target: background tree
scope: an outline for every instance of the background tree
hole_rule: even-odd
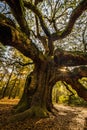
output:
[[[75,23],[77,19],[81,16],[84,11],[86,12],[87,6],[87,1],[83,0],[79,1],[73,0],[72,2],[70,1],[65,0],[63,1],[59,0],[55,1],[54,0],[44,1],[38,1],[40,0],[35,1],[31,0],[32,1],[14,0],[0,0],[3,2],[4,1],[6,6],[4,7],[4,11],[1,11],[0,16],[0,40],[3,45],[13,46],[14,47],[18,50],[24,55],[32,60],[34,64],[34,68],[32,72],[27,76],[24,91],[21,99],[19,103],[15,108],[15,113],[22,112],[14,116],[13,120],[14,122],[15,118],[18,120],[23,119],[29,116],[44,117],[48,116],[49,112],[52,112],[53,107],[52,100],[52,91],[53,87],[57,81],[64,81],[68,84],[69,84],[77,91],[78,95],[86,100],[87,100],[87,89],[77,80],[85,76],[87,76],[87,66],[86,68],[87,60],[87,54],[82,52],[75,52],[63,50],[58,48],[55,44],[57,42],[63,39],[65,40],[66,37],[71,33]],[[10,11],[10,15],[8,15],[9,13]]]
[[[29,59],[25,57],[20,53],[18,51],[11,47],[2,47],[1,45],[1,50],[0,54],[1,52],[0,59],[1,64],[0,75],[0,98],[8,97],[9,95],[9,98],[14,96],[11,95],[15,95],[14,94],[17,90],[17,93],[18,93],[18,90],[20,90],[20,91],[19,98],[20,96],[20,95],[22,92],[24,84],[27,73],[27,70],[29,74],[29,70],[31,72],[33,68],[32,69],[32,64],[30,64],[30,59]],[[21,84],[17,86],[17,85],[20,81],[21,80],[23,81],[20,83]],[[21,85],[21,89],[20,87]],[[18,95],[18,94],[15,94],[17,95]]]

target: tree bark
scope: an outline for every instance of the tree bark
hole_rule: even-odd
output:
[[[22,116],[23,113],[23,120],[25,117],[26,119],[26,114],[24,115],[25,112],[27,111],[28,116],[31,117],[46,117],[50,114],[48,113],[51,112],[53,107],[52,102],[52,87],[54,86],[49,86],[50,70],[48,67],[49,67],[49,63],[48,62],[44,62],[43,64],[43,62],[38,65],[40,66],[35,67],[34,71],[29,75],[27,77],[25,85],[24,92],[21,99],[18,104],[19,105],[15,106],[15,112],[17,113],[21,113],[16,115],[15,115],[13,120],[18,119],[19,119],[20,115]]]

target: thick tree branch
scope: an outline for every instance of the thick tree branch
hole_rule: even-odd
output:
[[[35,5],[40,4],[38,3],[43,2],[43,0],[35,0]]]
[[[66,81],[69,85],[70,84],[73,89],[75,89],[78,95],[79,96],[83,98],[83,99],[87,101],[87,90],[79,81],[74,78],[72,79],[70,79]]]
[[[51,84],[55,85],[56,82],[61,80],[62,81],[68,82],[72,80],[73,79],[75,79],[77,82],[79,78],[80,79],[83,77],[87,77],[87,66],[78,66],[80,67],[76,67],[72,69],[67,68],[69,67],[64,68],[66,67],[59,67],[61,68],[56,67],[53,69],[51,69],[51,73],[52,73],[51,77],[49,81],[49,84]],[[74,82],[73,83],[74,85]]]
[[[66,88],[71,94],[68,96],[73,96],[74,94],[75,93],[71,90],[66,82],[62,81],[62,82]]]
[[[39,51],[36,47],[31,41],[32,40],[30,40],[25,36],[27,35],[25,35],[21,32],[16,29],[6,22],[9,20],[3,22],[3,21],[0,20],[0,40],[3,44],[4,45],[9,45],[15,47],[17,49],[26,56],[32,58],[30,59],[34,60],[34,62],[39,60]]]
[[[80,51],[76,52],[71,52],[58,49],[55,51],[54,58],[54,63],[55,61],[56,65],[61,66],[76,66],[83,65],[87,65],[87,53],[79,52]]]
[[[54,41],[60,39],[64,38],[69,34],[70,34],[73,28],[75,21],[78,19],[79,15],[80,17],[84,10],[85,11],[87,8],[87,0],[82,0],[78,5],[73,11],[70,17],[70,19],[66,27],[63,31],[59,31],[57,32],[52,34],[52,38]]]
[[[19,25],[22,31],[23,32],[27,34],[29,37],[30,34],[29,27],[25,18],[25,12],[24,5],[22,0],[5,0],[8,5],[10,6],[11,10]]]
[[[6,23],[5,22],[9,25],[14,26],[12,27],[16,28],[16,26],[14,22],[9,18],[8,19],[5,15],[0,13],[0,22]]]
[[[53,74],[53,78],[52,76],[49,82],[49,84],[53,84],[53,86],[56,82],[61,80],[63,83],[64,81],[68,84],[70,84],[73,89],[76,90],[77,94],[85,100],[87,101],[87,89],[77,80],[83,77],[87,77],[87,66],[79,66],[81,67],[77,67],[71,70],[68,69],[64,70],[66,68],[55,69],[55,73]]]

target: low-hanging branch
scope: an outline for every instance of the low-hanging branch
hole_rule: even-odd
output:
[[[87,101],[87,90],[79,81],[74,78],[70,79],[68,79],[67,78],[66,83],[70,84],[72,88],[76,90],[77,94],[85,100]]]
[[[70,80],[70,82],[73,78],[74,79],[78,81],[78,79],[81,79],[83,77],[87,77],[87,66],[77,66],[79,67],[70,68],[66,67],[62,67],[58,68],[60,67],[56,67],[53,69],[51,69],[52,73],[51,71],[52,74],[49,81],[49,84],[51,84],[55,85],[55,82],[59,81],[62,80],[60,81],[65,81],[66,82]]]
[[[83,65],[87,65],[87,53],[86,53],[80,51],[76,52],[72,51],[73,52],[68,51],[60,50],[62,49],[57,49],[55,52],[54,59],[54,63],[55,61],[56,65],[61,66],[76,66]]]
[[[62,82],[66,88],[70,93],[69,97],[70,96],[73,96],[74,94],[75,93],[71,90],[66,82],[62,81]]]
[[[4,45],[9,45],[15,47],[17,49],[26,56],[31,58],[32,60],[37,61],[39,56],[39,52],[34,43],[32,43],[32,41],[25,36],[27,35],[25,35],[20,31],[16,29],[10,24],[6,23],[9,21],[7,19],[7,21],[5,20],[4,22],[0,20],[0,40],[3,44]]]
[[[80,79],[83,77],[87,77],[87,66],[80,66],[75,68],[74,68],[71,70],[70,70],[67,68],[62,68],[53,70],[54,72],[52,75],[50,81],[49,79],[49,84],[51,84],[55,85],[55,82],[60,81],[62,81],[64,83],[65,82],[70,85],[71,85],[71,86],[75,91],[76,89],[77,94],[85,100],[87,101],[87,88],[86,88],[79,82],[79,78]]]

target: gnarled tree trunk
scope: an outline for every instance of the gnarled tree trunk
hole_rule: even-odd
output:
[[[23,119],[26,118],[26,114],[24,115],[23,113],[28,112],[27,113],[27,116],[32,117],[47,117],[49,113],[52,109],[53,108],[52,101],[52,87],[54,86],[49,86],[50,70],[49,66],[49,62],[42,62],[37,66],[35,66],[34,70],[27,77],[24,90],[22,97],[17,106],[15,106],[15,112],[20,114],[17,114],[17,117],[23,114]],[[20,112],[22,112],[21,114]]]

